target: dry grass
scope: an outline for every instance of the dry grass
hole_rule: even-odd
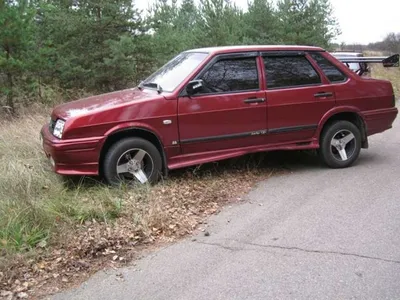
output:
[[[6,255],[35,248],[38,243],[45,243],[49,240],[51,232],[56,220],[63,220],[67,222],[82,222],[89,218],[105,218],[104,214],[108,213],[113,204],[112,200],[106,188],[99,192],[100,197],[96,203],[82,201],[87,193],[85,189],[78,188],[73,190],[67,188],[62,179],[52,172],[44,157],[39,140],[39,132],[41,125],[45,123],[45,119],[40,116],[25,116],[24,118],[10,122],[4,122],[0,124],[0,243],[1,254]]]
[[[53,173],[43,154],[39,140],[39,132],[46,119],[40,115],[34,116],[27,115],[16,120],[0,123],[0,290],[15,292],[35,291],[38,286],[51,282],[53,286],[64,285],[77,275],[92,271],[101,267],[103,261],[126,261],[137,246],[163,240],[173,240],[192,232],[204,217],[217,211],[225,202],[237,199],[242,194],[249,190],[254,183],[273,174],[275,166],[265,163],[265,156],[257,155],[175,172],[169,179],[153,187],[147,186],[133,189],[123,188],[117,189],[106,186],[93,177],[79,180],[64,179]]]
[[[393,86],[395,93],[397,99],[400,98],[400,68],[384,68],[383,66],[379,65],[375,65],[373,66],[372,67],[372,74],[371,74],[373,78],[383,79],[390,80]]]
[[[389,80],[392,84],[395,92],[396,98],[400,98],[400,69],[399,67],[389,68],[385,68],[380,64],[371,64],[370,66],[372,70],[371,75],[373,78]],[[369,56],[384,56],[385,54],[378,52],[368,51],[364,53],[364,55]]]
[[[62,287],[82,278],[108,264],[126,263],[135,254],[135,249],[151,244],[156,241],[171,241],[191,233],[204,219],[207,215],[217,212],[226,201],[235,201],[245,193],[258,181],[282,170],[282,161],[276,156],[272,159],[264,154],[255,155],[173,172],[168,180],[153,187],[147,186],[133,189],[123,188],[117,189],[106,186],[93,177],[76,181],[60,177],[52,172],[43,154],[39,140],[39,131],[46,118],[41,115],[28,114],[14,121],[0,121],[0,290],[6,290],[12,293],[27,292],[31,294],[52,292],[44,287]],[[400,68],[385,69],[379,66],[374,66],[372,76],[391,80],[398,97],[400,96]],[[282,159],[296,159],[296,154],[292,153]]]

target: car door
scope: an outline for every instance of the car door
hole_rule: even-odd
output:
[[[261,63],[257,52],[222,55],[217,55],[193,80],[202,80],[202,88],[197,94],[190,96],[183,96],[178,99],[178,113],[181,150],[185,154],[219,150],[257,145],[265,143],[265,138],[267,122],[267,116],[265,98],[265,94],[261,87]]]
[[[330,109],[335,106],[335,100],[334,89],[330,83],[316,69],[308,56],[303,52],[268,52],[263,54],[266,78],[266,96],[268,107],[268,143],[279,143],[307,141],[313,137],[320,121],[324,114]]]

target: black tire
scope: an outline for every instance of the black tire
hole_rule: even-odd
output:
[[[331,123],[328,127],[324,129],[321,135],[320,144],[320,148],[318,152],[321,159],[326,165],[332,168],[345,168],[350,166],[356,161],[359,156],[361,148],[361,133],[358,127],[354,124],[348,121],[341,120]],[[334,136],[336,140],[342,140],[340,136],[346,137],[346,133],[354,135],[354,139],[351,140],[348,144],[344,146],[341,144],[336,147],[332,146]],[[346,156],[342,157],[338,149],[343,149],[343,147],[346,152]],[[347,159],[343,161],[343,157],[347,157]]]
[[[118,174],[117,170],[118,162],[122,159],[124,154],[130,151],[137,151],[142,150],[146,152],[146,154],[142,164],[148,180],[147,182],[152,184],[157,182],[161,176],[162,172],[162,160],[161,155],[156,147],[150,142],[141,138],[126,138],[117,142],[111,146],[105,156],[103,163],[103,175],[107,183],[111,185],[119,185],[125,183],[141,183],[137,180],[135,180],[134,176],[128,173],[123,175]],[[151,163],[153,166],[151,170],[145,171],[147,163],[148,167]],[[128,177],[132,176],[132,178]]]

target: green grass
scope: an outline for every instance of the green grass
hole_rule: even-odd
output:
[[[271,175],[271,166],[263,164],[265,157],[261,155],[234,159],[216,164],[210,164],[174,173],[168,180],[153,187],[147,186],[111,188],[92,178],[78,181],[62,178],[52,171],[39,142],[39,130],[46,120],[43,116],[27,116],[0,124],[0,252],[5,256],[28,252],[42,246],[60,246],[59,237],[65,238],[65,232],[73,233],[79,230],[81,224],[97,222],[104,224],[109,229],[117,218],[123,223],[128,235],[132,232],[142,237],[151,239],[155,236],[179,236],[192,230],[199,217],[206,212],[213,212],[218,205],[245,191],[256,181],[258,176]]]
[[[38,244],[51,242],[51,233],[55,232],[61,223],[80,224],[88,220],[108,221],[116,218],[121,214],[121,202],[118,197],[121,191],[114,189],[111,193],[110,188],[99,183],[90,185],[82,182],[73,185],[52,172],[48,163],[42,151],[39,139],[39,130],[45,119],[39,116],[32,116],[9,122],[0,123],[0,249],[3,254],[7,254],[29,250],[35,248]]]
[[[47,118],[40,115],[25,115],[12,121],[0,121],[0,253],[3,257],[31,251],[39,247],[57,245],[60,232],[74,232],[80,224],[95,221],[110,224],[115,220],[120,218],[140,229],[142,236],[150,236],[155,228],[164,234],[174,234],[172,228],[179,228],[183,232],[188,232],[193,226],[192,215],[201,214],[204,209],[213,209],[218,201],[222,202],[233,194],[244,191],[240,186],[236,187],[238,182],[246,182],[245,176],[249,176],[247,181],[250,183],[256,180],[254,174],[269,175],[271,167],[264,164],[265,157],[261,155],[249,158],[240,158],[196,168],[173,175],[168,181],[158,184],[155,188],[146,186],[141,188],[129,189],[123,187],[119,189],[109,187],[93,179],[87,179],[76,182],[60,177],[53,172],[42,150],[39,139],[39,131]],[[387,69],[375,64],[372,70],[372,77],[386,79],[392,82],[396,95],[400,98],[400,68]]]

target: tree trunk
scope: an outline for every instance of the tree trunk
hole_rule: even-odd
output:
[[[7,74],[8,86],[9,92],[8,90],[7,99],[7,106],[10,111],[10,112],[13,116],[15,114],[15,110],[13,98],[13,80],[12,75],[9,71]]]
[[[7,72],[7,82],[8,86],[7,101],[6,106],[7,104],[7,108],[13,116],[14,114],[15,116],[15,109],[13,96],[14,86],[12,73],[9,69]],[[6,59],[9,60],[10,60],[10,48],[8,45],[5,47],[6,53]]]

